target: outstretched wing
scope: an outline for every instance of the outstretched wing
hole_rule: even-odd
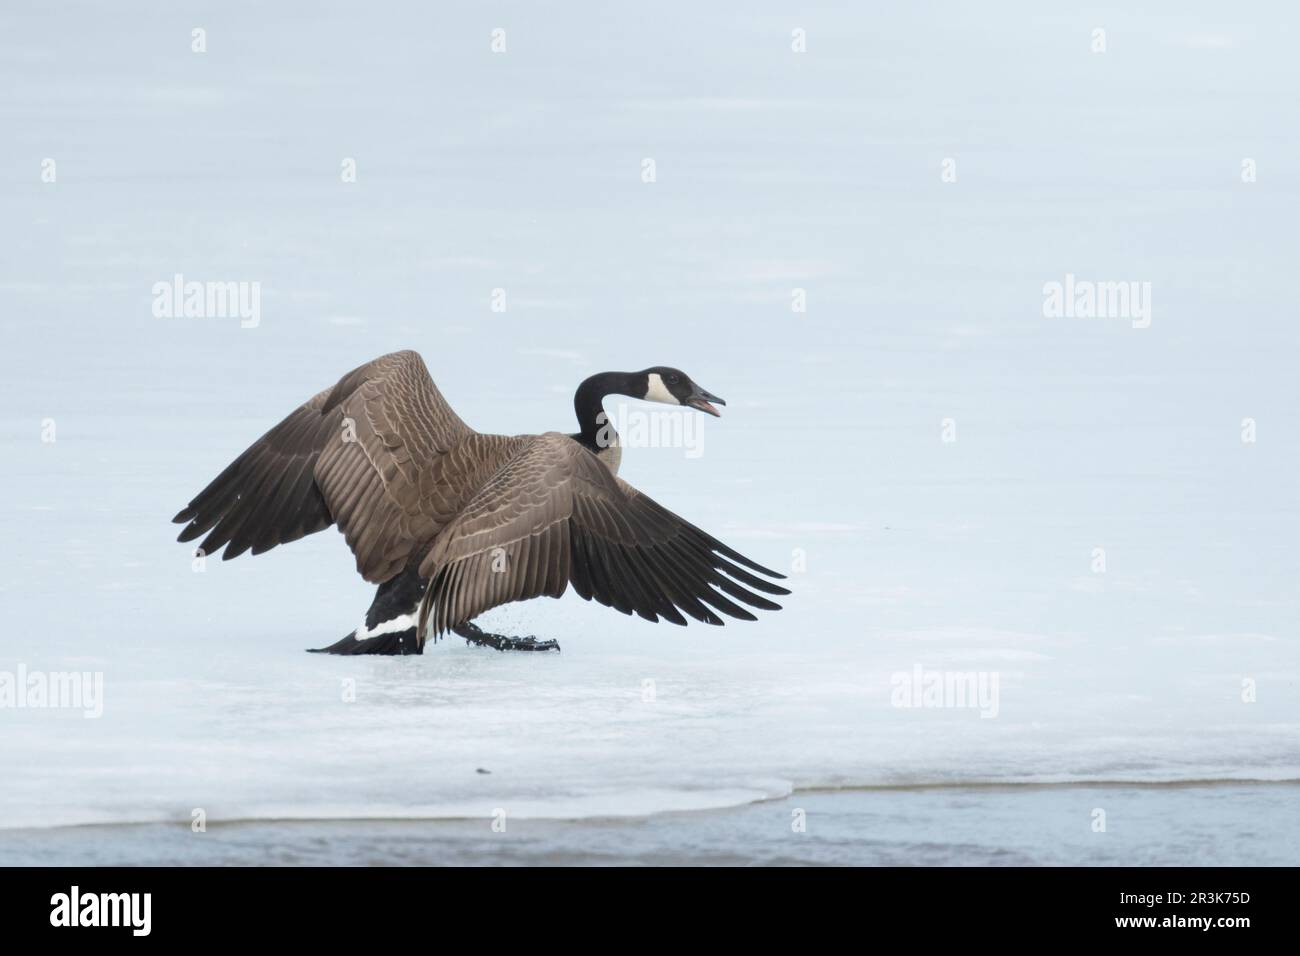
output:
[[[186,525],[178,540],[190,541],[207,534],[200,547],[209,555],[223,548],[225,561],[249,550],[257,554],[338,523],[356,557],[358,571],[369,581],[382,582],[401,570],[416,542],[427,542],[452,513],[438,514],[440,501],[429,487],[437,460],[475,433],[454,413],[433,382],[421,358],[414,350],[387,354],[346,374],[337,384],[313,397],[255,442],[172,519]]]
[[[684,626],[686,615],[711,624],[723,624],[715,610],[736,618],[754,620],[754,615],[736,602],[771,611],[780,607],[754,591],[780,596],[790,592],[749,572],[784,577],[753,562],[613,476],[596,457],[567,436],[550,432],[527,441],[498,471],[445,529],[421,565],[420,576],[433,578],[421,605],[419,634],[431,619],[436,634],[449,630],[500,604],[546,595],[559,598],[570,583],[582,597],[652,621],[662,618]]]

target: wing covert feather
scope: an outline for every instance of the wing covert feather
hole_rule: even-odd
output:
[[[421,606],[421,629],[430,622],[436,634],[447,631],[500,604],[542,596],[560,597],[571,582],[579,596],[649,620],[686,624],[685,615],[710,624],[723,623],[716,611],[740,619],[755,619],[744,606],[774,611],[780,607],[762,595],[786,595],[789,591],[750,572],[779,578],[783,576],[758,565],[613,476],[597,458],[568,436],[552,433],[522,439],[519,447],[445,528],[420,567],[421,576],[432,579]]]

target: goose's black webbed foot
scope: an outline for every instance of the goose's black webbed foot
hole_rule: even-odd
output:
[[[512,650],[525,651],[560,651],[559,643],[554,640],[540,640],[533,636],[523,637],[513,637],[484,631],[472,622],[453,628],[454,633],[464,638],[471,644],[495,648],[500,651]]]

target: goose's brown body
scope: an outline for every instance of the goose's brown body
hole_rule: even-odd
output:
[[[206,534],[200,548],[210,556],[224,547],[225,560],[249,550],[255,554],[337,524],[355,556],[358,573],[377,584],[418,572],[422,591],[416,640],[422,645],[427,622],[436,634],[462,626],[490,607],[543,595],[559,597],[571,583],[581,596],[648,619],[686,623],[682,613],[709,623],[723,623],[714,611],[749,620],[754,616],[734,601],[766,610],[779,607],[756,592],[789,593],[751,572],[778,577],[647,498],[614,474],[617,456],[599,457],[573,437],[558,433],[511,436],[481,434],[466,425],[443,398],[417,352],[388,354],[356,369],[302,405],[250,447],[189,503],[173,520],[186,525],[179,538],[187,542]]]

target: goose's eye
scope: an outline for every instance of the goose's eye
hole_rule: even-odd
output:
[[[674,385],[678,384],[680,380],[678,375],[670,375],[667,380],[669,385]]]

